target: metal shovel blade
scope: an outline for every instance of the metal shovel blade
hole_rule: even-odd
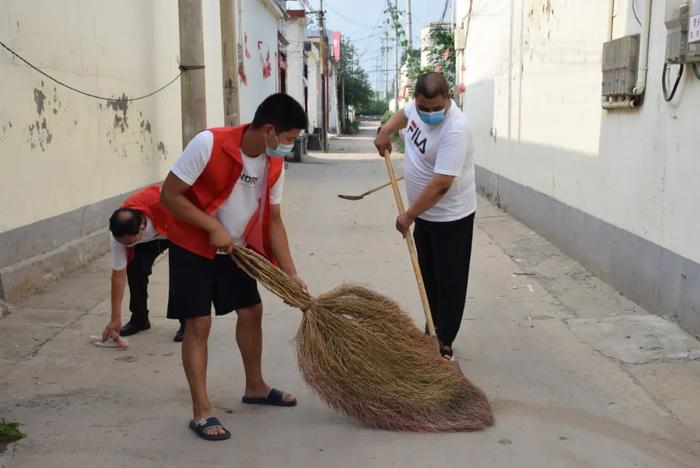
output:
[[[338,197],[342,199],[356,201],[354,200],[359,200],[365,197],[363,196],[365,195],[359,195],[361,196],[355,195],[345,195],[339,194]]]

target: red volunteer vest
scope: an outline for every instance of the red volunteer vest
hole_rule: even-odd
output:
[[[243,134],[248,125],[240,125],[235,127],[217,128],[209,129],[214,137],[211,156],[203,172],[191,187],[185,192],[185,196],[196,206],[211,216],[230,196],[243,171],[243,164],[240,148]],[[269,224],[270,203],[269,198],[271,188],[281,176],[283,165],[282,158],[268,158],[265,185],[265,190],[257,211],[252,216],[244,233],[244,239],[248,247],[274,262],[270,247]],[[203,257],[213,259],[217,251],[210,243],[210,237],[206,230],[174,218],[168,225],[167,233],[169,240],[177,245]]]
[[[152,185],[126,198],[120,207],[124,208],[128,208],[140,211],[145,216],[149,218],[154,224],[154,228],[159,235],[166,235],[168,224],[172,221],[172,217],[168,211],[160,204],[160,185]],[[133,247],[127,247],[127,260],[129,264],[133,257]]]

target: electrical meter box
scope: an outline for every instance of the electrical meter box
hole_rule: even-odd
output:
[[[639,55],[640,34],[620,38],[604,43],[603,47],[602,70],[603,74],[602,89],[602,95],[605,97],[616,97],[631,96],[636,85]]]
[[[666,56],[666,63],[673,64],[679,64],[696,62],[700,62],[700,0],[666,0],[665,23],[667,31]]]
[[[688,27],[688,17],[689,5],[688,0],[666,0],[665,23],[667,31],[666,54],[666,62],[671,64],[684,63],[684,57],[687,49]]]
[[[687,62],[700,62],[700,0],[693,0],[690,4],[688,26],[688,45]]]
[[[465,29],[461,27],[455,28],[454,32],[455,48],[457,50],[463,50],[466,48],[466,44],[467,38]]]

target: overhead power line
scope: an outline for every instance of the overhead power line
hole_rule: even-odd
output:
[[[61,86],[88,97],[100,100],[109,101],[131,102],[141,100],[152,96],[162,91],[171,85],[181,77],[184,72],[197,69],[203,69],[204,65],[193,66],[179,65],[179,72],[174,78],[164,85],[154,91],[138,97],[132,98],[123,97],[123,98],[106,97],[98,95],[78,89],[59,80],[41,69],[30,62],[14,50],[0,40],[0,46],[1,46],[28,66],[55,83]]]
[[[339,11],[327,4],[326,8],[335,13],[342,18],[351,23],[365,28],[367,29],[374,28],[374,26],[364,24],[356,21],[351,18],[348,17]]]

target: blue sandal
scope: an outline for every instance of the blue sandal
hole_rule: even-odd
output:
[[[283,399],[284,393],[278,389],[272,388],[267,396],[268,397],[250,397],[242,396],[242,403],[246,404],[265,405],[274,406],[291,407],[296,406],[297,402],[296,399],[290,401],[286,401]]]
[[[215,416],[200,420],[197,424],[193,419],[189,423],[189,427],[200,437],[206,440],[211,441],[226,440],[230,438],[231,434],[228,430],[224,428],[220,421]],[[207,432],[207,429],[214,428],[217,427],[222,428],[225,434],[211,434]]]

